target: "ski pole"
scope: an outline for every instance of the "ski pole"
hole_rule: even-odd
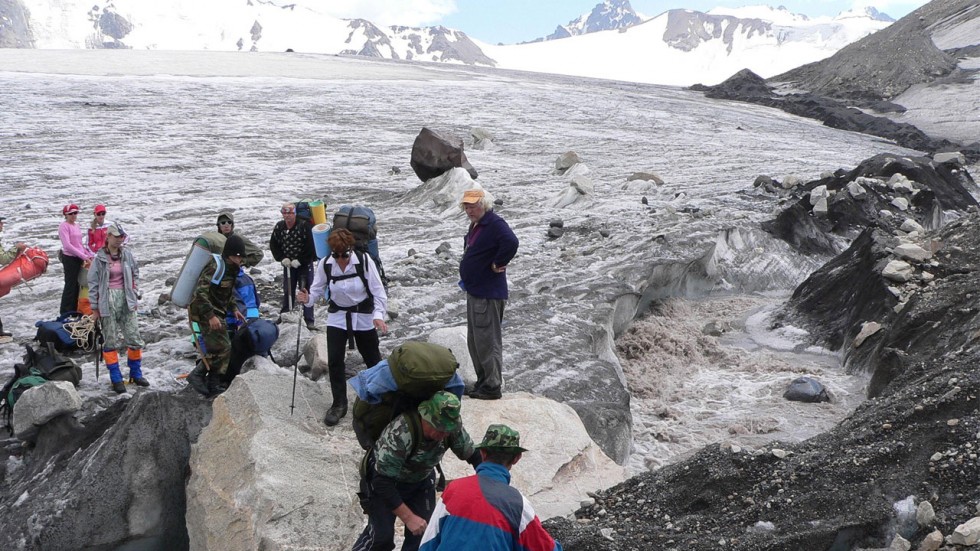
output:
[[[101,332],[101,324],[100,320],[95,320],[94,324],[95,338],[94,336],[95,359],[95,368],[97,381],[99,380],[100,372],[99,370],[100,358],[102,354],[102,343],[99,342],[103,340]]]
[[[296,355],[294,366],[294,372],[292,394],[292,398],[290,408],[290,413],[292,416],[295,405],[295,395],[298,373],[298,369],[300,346],[302,323],[304,319],[301,311],[298,316],[297,336]],[[298,287],[301,289],[305,289],[305,278],[301,275],[298,276]]]

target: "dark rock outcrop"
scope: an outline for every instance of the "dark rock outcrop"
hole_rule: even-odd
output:
[[[611,551],[633,549],[683,549],[689,551],[783,551],[809,549],[887,548],[896,534],[905,537],[916,549],[928,533],[937,529],[946,534],[978,515],[975,507],[980,498],[980,467],[975,444],[980,427],[980,372],[975,368],[980,358],[980,293],[976,292],[975,272],[980,263],[980,216],[973,214],[952,223],[933,237],[944,244],[938,255],[935,283],[919,292],[868,344],[874,349],[856,367],[874,370],[874,399],[865,402],[831,431],[797,444],[774,444],[753,454],[733,447],[709,446],[685,461],[631,479],[596,496],[595,502],[575,512],[579,520],[551,519],[544,524],[568,551]],[[824,297],[832,304],[813,317],[818,323],[842,325],[861,305],[871,303],[856,290]],[[924,525],[903,522],[894,504],[912,496],[913,506],[927,501],[936,514]],[[867,275],[860,264],[825,273],[838,288],[857,287]],[[856,258],[874,259],[879,249],[869,231],[847,254]],[[887,310],[888,302],[873,307]]]
[[[412,150],[410,164],[419,179],[424,182],[441,175],[452,168],[460,167],[466,169],[474,180],[478,177],[478,173],[467,160],[464,152],[462,139],[447,133],[440,133],[424,127],[415,139]]]
[[[12,462],[3,460],[4,475],[0,491],[0,518],[4,519],[0,537],[0,546],[6,549],[78,549],[79,542],[85,542],[88,549],[116,549],[125,543],[142,544],[144,549],[187,549],[185,522],[186,503],[184,490],[191,444],[211,418],[211,404],[190,391],[179,394],[143,391],[126,400],[119,400],[70,431],[55,426],[56,440],[46,435],[47,425],[41,430],[36,447],[23,452],[20,465],[8,471]],[[14,447],[4,446],[4,454],[19,454]]]
[[[782,239],[804,254],[836,254],[846,247],[846,242],[869,226],[880,227],[894,233],[910,218],[928,230],[940,227],[946,211],[965,210],[978,204],[970,192],[976,185],[969,173],[950,163],[936,163],[924,157],[910,158],[881,154],[864,161],[851,171],[840,170],[832,176],[809,182],[795,192],[801,198],[779,213],[775,219],[761,224],[764,230]],[[814,212],[810,193],[819,186],[825,186],[830,195],[825,213]],[[897,197],[904,197],[909,206],[903,211],[893,203]]]

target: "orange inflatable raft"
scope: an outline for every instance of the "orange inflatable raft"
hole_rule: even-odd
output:
[[[23,282],[32,280],[45,273],[49,263],[48,255],[41,248],[31,247],[26,249],[9,264],[0,269],[0,297],[7,295],[13,287]]]

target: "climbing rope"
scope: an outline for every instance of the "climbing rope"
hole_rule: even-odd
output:
[[[96,346],[96,339],[94,338],[95,328],[95,319],[90,315],[84,315],[75,321],[66,322],[64,326],[66,330],[75,342],[77,347],[87,352],[93,351]]]

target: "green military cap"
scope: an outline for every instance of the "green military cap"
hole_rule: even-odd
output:
[[[529,451],[520,446],[520,435],[518,431],[502,424],[494,424],[489,426],[481,443],[475,447],[477,448],[498,451],[511,452],[515,453]]]
[[[460,411],[461,405],[457,396],[450,392],[446,391],[439,391],[429,399],[423,402],[418,406],[418,410],[421,417],[436,429],[442,432],[455,432],[458,428],[460,424]]]

